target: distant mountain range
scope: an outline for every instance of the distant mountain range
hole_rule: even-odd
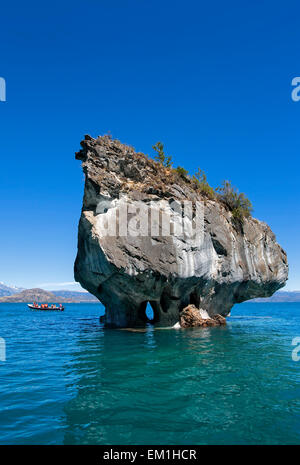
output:
[[[74,291],[62,290],[53,290],[55,291],[51,291],[55,296],[60,297],[66,299],[65,301],[82,302],[82,303],[87,302],[85,303],[94,302],[99,302],[99,300],[93,295],[87,292]]]
[[[35,301],[39,302],[58,303],[94,303],[99,302],[97,298],[88,292],[84,292],[64,290],[59,290],[47,291],[39,288],[31,289],[18,288],[18,287],[6,285],[6,284],[0,281],[0,303],[8,302],[22,302],[29,303]],[[249,302],[300,302],[300,291],[277,291],[272,297],[266,298],[259,298],[250,300]]]
[[[259,298],[251,300],[250,302],[278,302],[300,302],[300,291],[277,291],[272,297],[266,298]]]
[[[38,288],[30,289],[22,291],[18,293],[0,298],[0,303],[19,303],[17,302],[31,303],[35,301],[37,302],[58,303],[66,302],[67,301],[63,298],[55,296],[52,292],[49,292]]]
[[[12,295],[22,291],[25,288],[19,288],[14,286],[6,285],[5,283],[1,282],[0,283],[0,297]]]
[[[64,290],[54,291],[47,291],[39,288],[29,289],[24,289],[10,286],[0,283],[0,303],[15,303],[19,302],[30,303],[34,301],[40,302],[55,303],[94,303],[99,302],[97,298],[87,292],[81,292]]]

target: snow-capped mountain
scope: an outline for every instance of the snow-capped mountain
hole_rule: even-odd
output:
[[[20,292],[25,289],[22,288],[19,288],[15,286],[6,284],[2,282],[0,282],[0,297],[12,295]]]

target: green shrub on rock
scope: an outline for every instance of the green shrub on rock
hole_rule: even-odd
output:
[[[223,185],[215,190],[218,192],[218,198],[226,205],[227,205],[232,212],[233,218],[239,220],[243,220],[243,218],[251,216],[251,211],[252,213],[253,207],[251,201],[246,197],[244,193],[239,193],[237,189],[233,186],[230,181],[223,181]]]
[[[176,172],[179,176],[183,178],[187,178],[188,176],[188,171],[182,167],[180,166],[179,166],[173,171],[177,171]]]
[[[198,170],[194,176],[193,174],[192,181],[195,186],[200,192],[206,196],[211,199],[215,198],[215,196],[214,189],[208,184],[206,175],[203,170],[202,171],[199,167]]]
[[[159,142],[158,142],[152,147],[156,154],[154,158],[155,160],[156,161],[165,167],[170,168],[172,167],[172,157],[170,156],[166,156],[164,152],[164,147],[163,143]]]

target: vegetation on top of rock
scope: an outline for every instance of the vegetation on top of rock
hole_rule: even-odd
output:
[[[251,216],[251,211],[252,213],[253,207],[251,201],[246,197],[244,193],[239,193],[237,189],[233,186],[230,181],[224,180],[221,187],[217,188],[218,196],[219,200],[229,207],[232,212],[233,218],[237,220],[243,220],[243,218]]]
[[[215,199],[215,193],[213,188],[209,185],[207,181],[207,177],[204,171],[199,168],[198,169],[198,170],[194,176],[193,174],[192,181],[196,188],[198,190],[204,195],[211,199]]]
[[[186,193],[191,189],[210,200],[216,201],[227,207],[232,213],[232,219],[242,223],[244,218],[250,217],[253,209],[251,201],[242,193],[239,193],[237,189],[231,185],[231,181],[223,181],[223,184],[215,189],[209,185],[205,172],[199,168],[195,174],[191,176],[186,169],[181,166],[173,167],[172,157],[165,154],[163,143],[159,141],[152,147],[156,154],[153,159],[144,153],[137,153],[133,147],[128,145],[122,144],[118,139],[112,139],[112,135],[108,134],[94,139],[87,134],[81,144],[82,150],[76,153],[76,157],[84,162],[87,161],[87,152],[90,150],[98,155],[99,146],[114,151],[120,155],[120,157],[125,157],[125,166],[124,170],[127,178],[134,180],[136,189],[144,190],[149,193],[164,194],[173,185],[180,185]],[[91,178],[96,184],[103,175],[102,170],[107,169],[104,163],[98,161],[97,166]],[[110,182],[116,191],[117,189],[115,180]],[[147,164],[149,170],[145,172],[143,170]],[[126,189],[130,189],[130,185],[126,182]]]
[[[235,220],[243,221],[243,219],[251,216],[253,209],[251,201],[246,197],[244,193],[239,193],[237,189],[233,185],[232,187],[231,181],[224,180],[221,187],[214,188],[209,185],[206,174],[202,169],[198,168],[197,172],[191,177],[186,169],[180,166],[172,170],[177,173],[184,181],[191,182],[193,187],[203,195],[212,200],[219,200],[224,204],[232,211],[232,215]],[[168,168],[172,167],[172,156],[166,156],[164,152],[164,146],[162,142],[157,142],[153,147],[157,154],[154,158],[154,160],[164,167]]]
[[[182,167],[180,166],[179,166],[173,171],[177,171],[176,172],[180,177],[184,179],[188,179],[189,178],[188,173],[188,171]]]
[[[161,164],[165,167],[167,168],[171,168],[173,163],[172,162],[172,158],[171,156],[167,156],[164,152],[164,147],[163,143],[159,142],[158,142],[153,146],[152,147],[153,149],[156,153],[154,160]]]

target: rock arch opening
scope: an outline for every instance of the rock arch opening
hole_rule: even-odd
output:
[[[190,294],[190,299],[189,303],[196,306],[198,309],[200,305],[200,297],[197,293],[196,291],[195,291]]]
[[[154,319],[154,311],[151,305],[149,304],[151,303],[147,303],[146,309],[145,314],[146,312],[146,317],[147,317],[149,321],[153,321]]]
[[[158,312],[154,302],[149,301],[145,301],[140,305],[139,312],[139,318],[145,323],[149,323],[153,324],[159,321],[159,312]]]

